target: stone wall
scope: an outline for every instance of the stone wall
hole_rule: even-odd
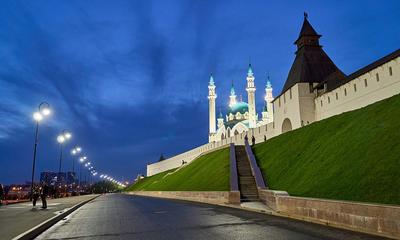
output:
[[[318,121],[345,112],[361,108],[376,102],[390,97],[400,93],[400,58],[398,57],[372,70],[361,75],[332,91],[323,94],[315,99],[316,121]]]
[[[269,124],[265,125],[252,129],[248,131],[223,140],[218,142],[213,142],[205,144],[175,156],[162,161],[147,165],[147,176],[151,176],[165,171],[179,167],[182,165],[182,161],[189,163],[199,157],[205,154],[227,147],[232,143],[239,145],[244,145],[244,138],[247,133],[250,142],[253,134],[257,143],[263,142],[264,138],[269,139],[275,136],[275,128],[273,123]]]
[[[237,199],[236,193],[231,194],[227,191],[134,191],[132,192],[128,192],[127,194],[143,196],[155,197],[171,199],[176,199],[207,203],[218,204],[225,204],[230,202],[230,199],[234,201]],[[240,199],[240,194],[239,197]]]
[[[267,205],[278,213],[284,215],[291,217],[309,221],[362,232],[400,239],[400,206],[395,206],[379,204],[372,204],[356,202],[309,198],[297,197],[289,196],[285,191],[261,190],[260,196]]]

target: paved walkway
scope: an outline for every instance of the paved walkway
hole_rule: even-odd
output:
[[[120,194],[111,194],[98,197],[93,201],[83,206],[41,234],[37,239],[86,239],[90,240],[139,239],[188,239],[192,240],[203,239],[224,239],[229,240],[237,239],[300,240],[315,240],[319,239],[330,240],[373,240],[381,238],[315,224],[238,209],[212,205],[167,199],[150,198]]]
[[[71,207],[81,202],[89,199],[94,197],[96,195],[87,195],[83,196],[71,197],[67,198],[51,199],[48,200],[48,207],[46,210],[41,209],[41,201],[39,200],[37,204],[36,208],[32,208],[32,203],[28,202],[15,204],[2,206],[0,208],[0,239],[11,239],[43,222],[59,213],[59,212]]]

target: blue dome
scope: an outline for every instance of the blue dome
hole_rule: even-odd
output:
[[[228,116],[230,112],[231,113],[235,115],[237,112],[241,112],[239,113],[244,114],[246,112],[248,112],[248,104],[245,102],[239,102],[237,103],[231,107],[229,109],[228,114]]]

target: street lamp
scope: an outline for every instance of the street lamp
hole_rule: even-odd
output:
[[[59,176],[61,176],[62,157],[63,143],[68,140],[72,137],[71,133],[64,129],[60,135],[58,135],[57,140],[57,141],[60,145],[60,149],[59,166]]]
[[[75,156],[75,155],[79,154],[82,150],[82,148],[78,146],[77,146],[71,150],[71,154]],[[76,159],[72,158],[72,167],[73,181],[73,185],[75,185],[75,178],[76,180],[75,170],[74,165],[75,167],[75,160]]]
[[[33,114],[33,117],[36,122],[35,139],[34,145],[33,160],[32,170],[31,183],[30,199],[32,200],[33,187],[34,183],[35,168],[36,158],[37,148],[38,140],[39,122],[45,117],[51,114],[50,105],[46,102],[41,102],[38,107],[38,111]]]
[[[81,164],[79,166],[79,185],[81,189],[81,183],[82,173],[81,166],[83,163],[84,162],[85,162],[87,158],[86,156],[83,156],[79,158],[79,160]]]
[[[71,154],[75,156],[75,155],[79,154],[82,150],[81,147],[77,146],[76,147],[72,149]],[[73,174],[74,172],[74,163],[75,161],[73,160],[72,169]]]

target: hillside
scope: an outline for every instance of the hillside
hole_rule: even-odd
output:
[[[175,169],[160,173],[153,176],[144,178],[137,183],[130,186],[125,191],[229,191],[229,148],[225,148],[214,152],[203,155],[186,166],[179,169]]]
[[[286,190],[292,195],[301,196],[394,204],[400,204],[400,94],[389,99],[382,101],[361,109],[339,115],[281,135],[265,142],[258,144],[253,148],[258,162],[270,188],[280,190]]]

